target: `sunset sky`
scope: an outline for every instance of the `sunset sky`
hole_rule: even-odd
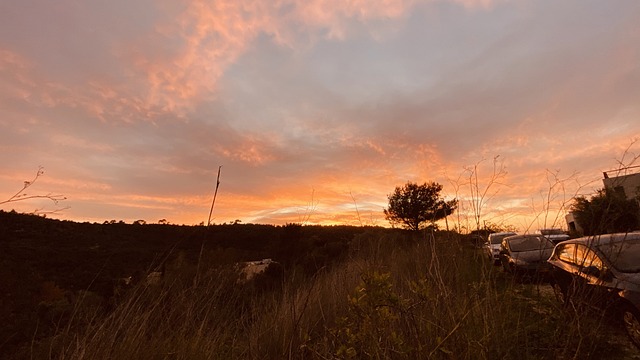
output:
[[[482,221],[515,226],[520,232],[564,224],[562,204],[576,194],[589,195],[602,186],[602,172],[630,163],[640,151],[640,101],[640,0],[544,0],[538,1],[494,0],[227,0],[219,1],[139,0],[81,1],[73,0],[0,1],[0,201],[8,199],[43,166],[45,173],[27,190],[27,194],[61,194],[68,198],[57,205],[42,199],[2,205],[3,210],[58,212],[46,216],[77,221],[138,220],[193,225],[207,220],[219,165],[223,167],[212,222],[336,224],[388,226],[382,211],[393,188],[408,182],[435,181],[443,185],[442,196],[460,199],[461,209],[449,219],[449,226],[474,227],[469,171],[476,168],[480,191],[492,183],[481,209]],[[491,183],[494,162],[506,170]]]

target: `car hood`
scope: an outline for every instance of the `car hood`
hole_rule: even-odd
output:
[[[513,253],[513,257],[518,260],[526,262],[534,262],[543,260],[546,261],[550,256],[553,250],[552,247],[548,249],[543,249],[539,250],[527,251],[517,252]]]

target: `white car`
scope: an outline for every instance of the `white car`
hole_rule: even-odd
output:
[[[514,232],[499,232],[497,233],[493,233],[489,235],[488,240],[485,244],[485,250],[487,255],[491,261],[493,261],[494,265],[501,265],[500,254],[500,249],[503,239],[509,236],[518,235]]]
[[[552,228],[548,229],[540,229],[539,232],[544,236],[555,244],[569,239],[571,237],[570,236],[560,229]]]

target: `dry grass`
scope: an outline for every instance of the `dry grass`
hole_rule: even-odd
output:
[[[334,359],[345,358],[368,359],[538,359],[542,358],[581,359],[615,358],[621,355],[604,340],[609,324],[598,317],[578,315],[570,310],[563,310],[540,288],[548,285],[520,284],[496,270],[472,249],[462,245],[457,237],[427,238],[410,243],[393,238],[369,238],[365,236],[352,241],[349,260],[337,267],[321,270],[312,277],[303,277],[294,270],[286,271],[275,287],[263,288],[254,284],[239,286],[234,272],[210,268],[195,287],[188,273],[167,280],[160,286],[138,286],[107,315],[79,322],[59,331],[56,336],[33,346],[29,355],[34,358],[69,359]]]

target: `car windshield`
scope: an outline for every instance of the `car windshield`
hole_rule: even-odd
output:
[[[548,249],[555,247],[553,243],[543,237],[539,237],[527,237],[508,239],[510,249],[515,252],[533,251],[537,250]]]
[[[635,273],[640,272],[640,262],[637,260],[640,259],[640,239],[635,239],[631,240],[627,240],[603,244],[596,247],[606,256],[614,267],[621,272],[630,273]]]

